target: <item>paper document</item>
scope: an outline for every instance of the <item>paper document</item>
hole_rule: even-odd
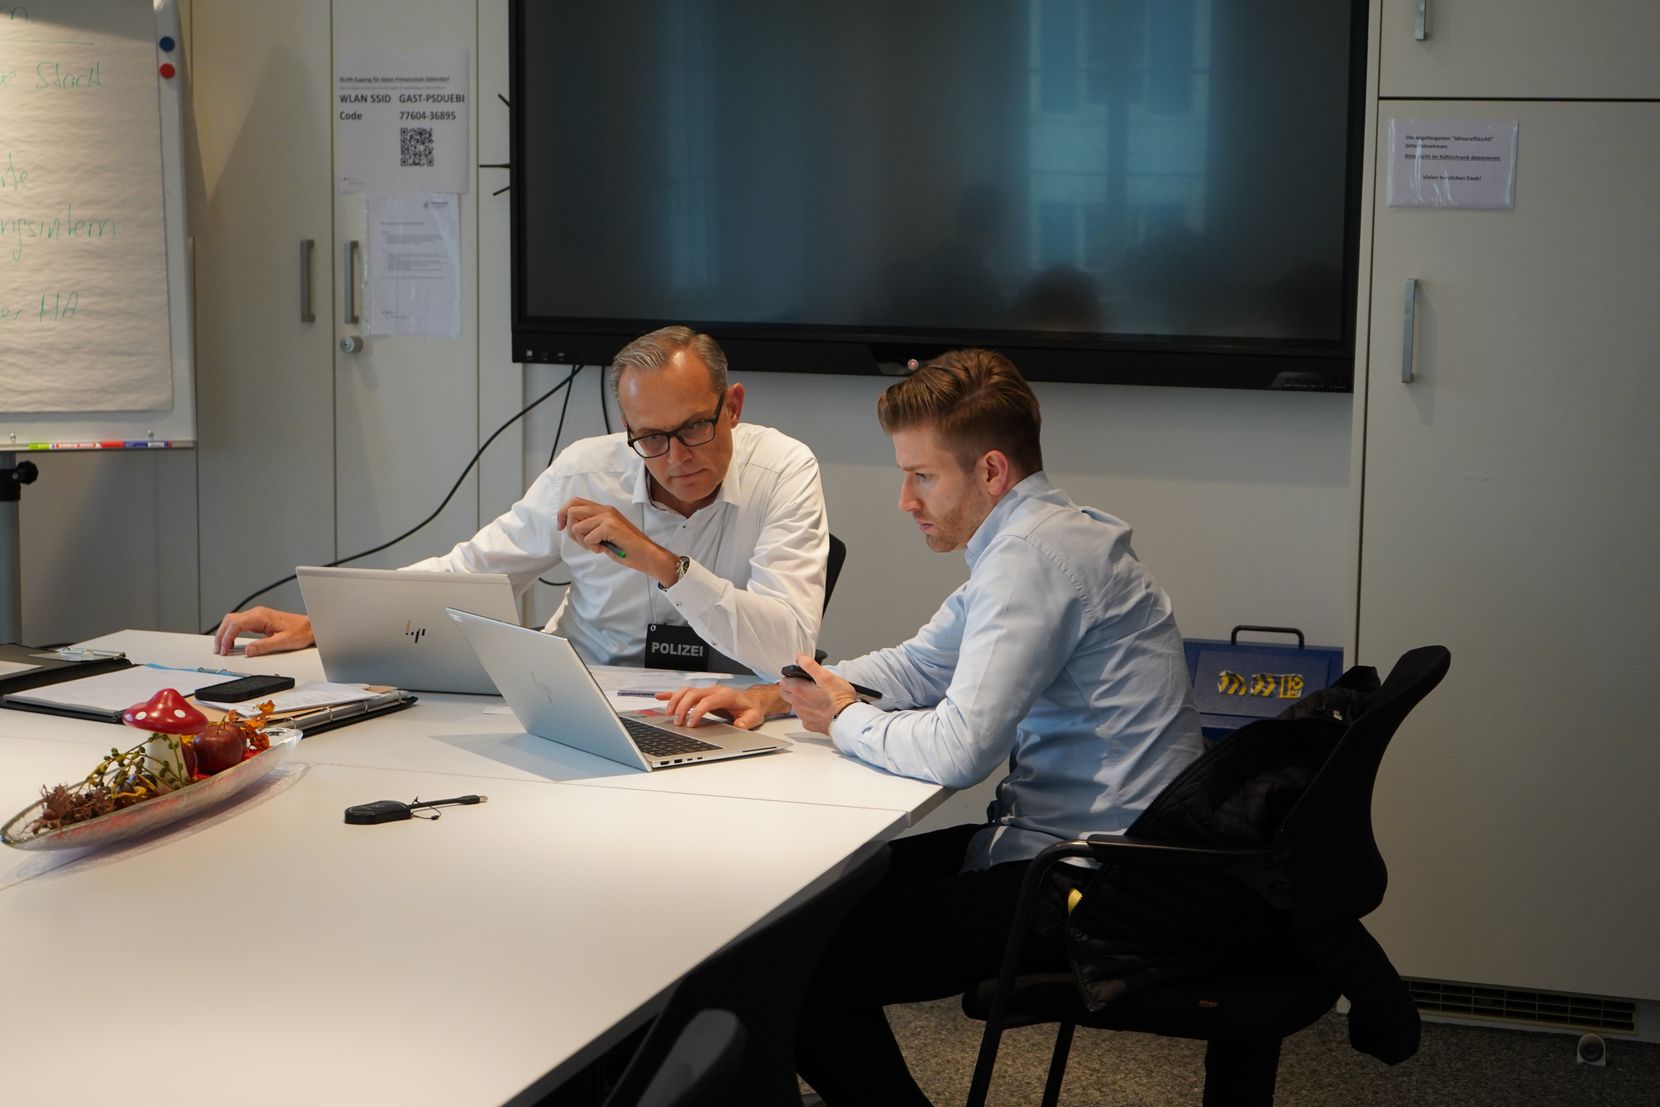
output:
[[[24,663],[11,662],[0,660],[0,678],[18,673],[33,671],[41,666]]]
[[[309,682],[295,688],[272,695],[232,704],[206,704],[202,706],[224,711],[234,710],[245,717],[258,715],[260,705],[268,701],[274,702],[273,716],[290,716],[316,708],[360,701],[373,698],[388,689],[372,690],[364,684]]]
[[[385,194],[421,192],[464,193],[472,180],[469,133],[472,111],[468,104],[470,51],[461,48],[411,52],[371,49],[339,51],[336,64],[335,163],[339,192],[379,192]]]
[[[367,291],[362,333],[377,335],[418,335],[458,337],[461,332],[461,246],[458,196],[422,193],[394,196],[373,195],[368,199],[369,256],[365,271]]]
[[[219,672],[201,672],[149,665],[142,665],[80,678],[12,694],[9,698],[22,702],[81,709],[115,712],[146,701],[164,688],[172,688],[188,696],[203,687],[226,680],[226,674]]]
[[[614,710],[623,713],[662,706],[662,701],[655,700],[655,692],[672,691],[685,686],[701,687],[724,683],[746,686],[756,678],[722,673],[668,670],[628,666],[588,665],[589,670]],[[505,705],[486,707],[482,714],[513,716],[513,710]]]
[[[684,686],[707,686],[729,681],[749,683],[742,678],[735,678],[730,674],[681,671],[625,666],[590,665],[589,669],[614,709],[620,712],[636,711],[659,703],[650,695],[637,695],[628,693],[651,693],[674,690]]]

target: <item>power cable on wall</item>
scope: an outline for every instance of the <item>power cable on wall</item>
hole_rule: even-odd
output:
[[[396,537],[362,552],[324,563],[331,567],[343,565],[377,553],[409,537],[433,521],[448,505],[484,452],[503,432],[561,390],[567,390],[584,366],[576,365],[565,379],[526,406],[496,429],[474,453],[438,506],[424,519]],[[231,611],[240,611],[258,597],[296,579],[295,574],[290,574],[257,590],[232,606]],[[203,632],[206,636],[216,633],[221,624],[217,623]],[[564,416],[562,411],[559,427],[562,433]],[[568,407],[569,391],[566,398]]]

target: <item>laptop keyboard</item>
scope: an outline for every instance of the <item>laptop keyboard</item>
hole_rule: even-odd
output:
[[[667,731],[637,719],[621,718],[623,725],[642,752],[652,756],[663,756],[721,749],[719,745],[707,742],[671,731]]]

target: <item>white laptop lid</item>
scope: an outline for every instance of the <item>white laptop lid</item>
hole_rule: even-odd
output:
[[[675,726],[642,711],[618,715],[570,642],[561,637],[452,608],[449,613],[523,727],[531,734],[635,768],[651,769],[779,751],[793,744],[787,739],[718,723],[706,723],[695,728]],[[637,718],[660,730],[698,740],[711,748],[657,755],[643,753],[624,727],[622,718]]]
[[[519,615],[512,587],[506,575],[302,566],[296,572],[325,674],[330,681],[376,683],[423,691],[495,694],[495,686],[445,610],[452,606],[515,622]]]

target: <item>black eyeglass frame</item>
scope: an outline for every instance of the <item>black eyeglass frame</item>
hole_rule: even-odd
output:
[[[689,449],[708,444],[716,435],[727,392],[723,389],[713,416],[691,420],[672,430],[666,431],[656,431],[637,436],[630,434],[626,440],[630,448],[644,459],[661,457],[670,451],[669,439],[673,438]],[[689,429],[707,423],[708,436],[692,442],[688,437]],[[648,454],[639,444],[646,440],[656,438],[662,439],[662,449]]]

